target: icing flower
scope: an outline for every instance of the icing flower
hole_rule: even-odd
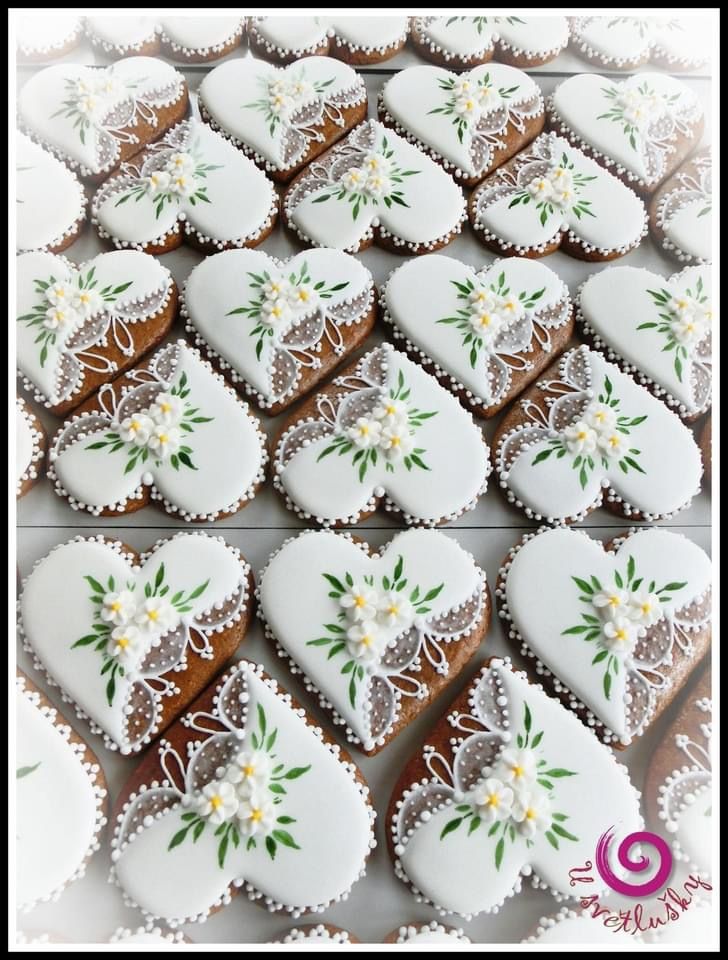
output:
[[[372,447],[377,446],[379,442],[382,428],[381,423],[377,420],[364,417],[358,417],[354,426],[346,429],[346,435],[357,447],[365,449]]]
[[[391,191],[392,185],[389,177],[383,175],[378,173],[374,173],[368,177],[364,185],[364,189],[367,194],[376,198],[389,195]]]
[[[347,611],[349,619],[355,622],[370,621],[376,616],[378,599],[377,591],[366,585],[353,584],[340,598],[340,605]]]
[[[613,409],[605,404],[595,402],[589,404],[584,413],[583,419],[595,430],[599,432],[611,431],[616,422],[616,415]]]
[[[180,431],[175,427],[161,423],[154,426],[147,442],[148,447],[159,457],[169,457],[176,453],[179,449],[181,437]]]
[[[624,120],[635,127],[645,127],[654,117],[655,113],[659,111],[661,106],[659,98],[654,94],[643,94],[633,90],[627,90],[617,96],[617,103],[621,107]]]
[[[110,655],[118,660],[123,666],[128,667],[136,662],[143,647],[143,639],[138,628],[131,624],[116,627],[111,633],[107,648]]]
[[[670,324],[670,330],[674,339],[684,346],[691,346],[700,341],[710,330],[709,321],[699,316],[694,315],[684,315]]]
[[[346,172],[342,178],[342,184],[347,191],[352,192],[356,192],[362,189],[366,181],[366,174],[360,167],[352,167]]]
[[[631,594],[629,600],[629,604],[627,615],[631,621],[645,627],[651,626],[658,622],[663,616],[662,606],[659,599],[656,595],[645,590],[640,590]]]
[[[565,443],[569,452],[574,454],[589,453],[593,452],[596,448],[597,440],[597,432],[586,422],[582,420],[565,428],[564,435]]]
[[[515,322],[521,319],[525,313],[525,309],[522,303],[517,297],[509,295],[500,299],[499,308],[501,316],[509,323]]]
[[[263,284],[261,289],[265,300],[270,300],[274,301],[288,297],[290,284],[288,280],[283,277],[278,279],[272,279]]]
[[[374,418],[382,422],[383,426],[399,425],[408,421],[408,411],[406,403],[402,401],[393,399],[390,397],[385,397],[374,409],[372,414]]]
[[[108,109],[108,104],[101,98],[93,94],[90,93],[81,95],[76,104],[76,108],[78,112],[89,120],[99,120]]]
[[[609,457],[618,458],[622,456],[625,451],[625,438],[623,434],[614,428],[601,434],[598,439],[597,443],[602,453]]]
[[[379,632],[375,623],[370,620],[352,625],[347,631],[347,649],[351,656],[361,664],[372,666],[378,662],[384,649],[384,641],[382,636]]]
[[[493,85],[489,84],[479,84],[476,90],[476,95],[480,103],[481,109],[487,109],[492,105],[496,103],[500,100],[500,96]]]
[[[505,749],[501,755],[494,771],[494,777],[517,791],[523,790],[535,781],[537,770],[536,754],[531,750],[527,749]]]
[[[141,603],[136,612],[135,621],[140,630],[161,636],[175,629],[179,622],[179,614],[169,601],[165,597],[155,596],[147,598]]]
[[[63,306],[59,305],[50,307],[46,312],[43,326],[52,331],[67,328],[74,325],[78,319],[78,313],[70,306]]]
[[[395,460],[410,454],[414,447],[414,442],[407,423],[387,425],[382,431],[381,438],[379,445],[388,461]]]
[[[297,104],[301,103],[315,95],[315,89],[311,83],[304,79],[300,78],[291,82],[288,90],[290,95],[296,100]]]
[[[145,412],[140,412],[124,419],[120,424],[119,433],[120,438],[125,442],[130,442],[138,446],[145,446],[149,440],[154,424],[150,417]]]
[[[468,302],[475,305],[480,309],[495,309],[498,301],[498,296],[492,290],[480,285],[474,288],[470,293],[468,297]]]
[[[291,312],[289,300],[281,296],[280,298],[266,300],[263,304],[261,311],[261,319],[268,325],[275,328],[280,326],[286,322],[290,316]]]
[[[170,174],[165,170],[154,170],[146,180],[146,187],[148,191],[153,197],[167,192],[169,188],[171,179]]]
[[[400,627],[406,625],[412,620],[413,608],[411,604],[404,593],[391,590],[379,599],[377,616],[380,623],[389,628]]]
[[[180,173],[171,176],[168,189],[170,193],[176,194],[181,197],[189,197],[197,188],[196,182],[192,173]]]
[[[236,814],[240,815],[238,797],[232,784],[224,781],[212,781],[203,787],[195,802],[198,814],[202,817],[208,819],[212,824],[219,825],[224,823]]]
[[[126,93],[124,85],[111,74],[107,73],[94,84],[94,92],[100,96],[109,100],[114,100],[119,98]]]
[[[502,820],[510,816],[514,800],[514,791],[497,778],[488,778],[474,789],[471,798],[473,804],[476,808],[477,816],[486,823],[491,823],[496,820]]]
[[[287,298],[289,303],[296,309],[311,309],[315,304],[317,300],[317,295],[311,284],[302,283],[295,286],[291,286],[288,292]]]
[[[246,837],[253,837],[260,834],[265,835],[271,830],[275,821],[275,809],[271,800],[261,792],[255,792],[250,797],[240,800],[239,805],[236,798],[236,810],[240,832]],[[232,790],[232,785],[227,785]]]
[[[629,598],[627,593],[624,590],[616,589],[601,591],[595,594],[592,601],[595,607],[603,611],[606,616],[610,619],[615,619],[626,616],[628,611]]]
[[[472,81],[466,78],[462,78],[455,81],[452,89],[454,94],[457,99],[472,95],[474,91],[474,85]]]
[[[472,94],[467,94],[456,99],[453,108],[456,115],[462,117],[469,122],[475,121],[480,116],[480,105],[477,93],[473,92]]]
[[[376,176],[388,178],[391,171],[391,161],[380,153],[376,151],[369,151],[365,156],[362,162],[362,167],[366,175],[370,177]]]
[[[74,310],[82,317],[86,318],[94,315],[104,308],[104,300],[99,293],[93,289],[84,288],[77,290],[73,298],[72,305]]]
[[[494,340],[504,325],[502,318],[497,310],[479,309],[469,317],[469,323],[478,336],[485,341],[490,341]]]
[[[527,190],[530,195],[539,201],[550,200],[553,194],[553,187],[551,181],[546,177],[540,177],[531,181],[527,186]]]
[[[637,626],[625,616],[621,616],[612,621],[606,622],[603,629],[604,639],[604,644],[609,651],[618,655],[625,657],[631,653],[639,636],[644,635],[644,628]]]
[[[67,306],[72,302],[75,291],[73,287],[67,283],[61,281],[49,285],[45,292],[45,297],[52,306]]]
[[[183,401],[178,397],[166,392],[160,392],[156,397],[154,402],[148,410],[149,416],[153,419],[156,424],[168,426],[178,424],[182,416],[184,409]]]
[[[136,609],[136,601],[132,592],[128,590],[117,592],[110,592],[103,596],[100,614],[102,621],[110,622],[118,626],[123,626],[129,623],[133,617]]]
[[[256,791],[267,788],[272,768],[270,756],[263,751],[251,750],[244,750],[239,753],[233,762],[228,768],[225,775],[226,780],[235,785],[239,798],[250,798]]]
[[[547,830],[551,825],[551,806],[547,792],[533,785],[529,790],[516,797],[510,817],[515,821],[518,832],[524,837],[531,837],[540,831]]]
[[[166,169],[170,175],[190,174],[194,172],[195,166],[195,161],[191,154],[182,152],[178,152],[171,155],[167,160],[166,165]]]

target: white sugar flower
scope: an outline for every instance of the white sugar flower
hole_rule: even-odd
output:
[[[493,310],[497,308],[499,298],[493,291],[486,287],[478,284],[470,293],[468,297],[468,302],[480,310]]]
[[[347,437],[358,447],[364,449],[377,446],[380,440],[382,427],[379,421],[365,417],[358,417],[353,427],[347,428],[346,433]]]
[[[197,811],[200,816],[209,820],[211,824],[218,825],[225,823],[239,812],[239,802],[237,794],[232,784],[224,781],[212,781],[204,786],[195,804]]]
[[[602,612],[604,616],[611,620],[626,616],[629,605],[629,596],[624,590],[615,588],[607,588],[596,593],[592,598],[592,602],[595,607]]]
[[[545,201],[551,199],[553,192],[553,187],[549,177],[537,177],[527,185],[527,192],[538,201]]]
[[[289,95],[293,97],[298,105],[303,102],[314,97],[316,93],[314,86],[308,81],[302,78],[298,78],[290,83],[288,90]]]
[[[483,340],[487,343],[492,342],[497,336],[505,324],[496,306],[494,309],[488,309],[480,308],[470,315],[469,320],[470,325],[474,332]]]
[[[76,106],[79,113],[92,122],[100,120],[107,111],[109,107],[108,102],[102,97],[90,93],[82,95],[77,101]]]
[[[497,820],[506,819],[510,814],[514,799],[514,791],[500,780],[495,778],[488,778],[473,790],[470,798],[472,803],[475,807],[477,816],[486,823],[491,823]]]
[[[525,309],[517,296],[510,294],[500,299],[498,306],[499,312],[506,324],[511,324],[521,319],[525,313]]]
[[[287,298],[289,302],[295,309],[304,310],[311,310],[316,304],[318,298],[316,292],[311,284],[301,283],[290,287],[287,294]]]
[[[162,423],[160,424],[155,424],[147,442],[148,446],[155,454],[159,458],[167,458],[178,452],[180,446],[181,436],[180,430],[173,426],[168,426]]]
[[[376,614],[378,603],[378,596],[377,591],[368,585],[355,583],[341,596],[339,603],[347,612],[349,619],[355,622],[372,621]]]
[[[474,122],[479,118],[481,111],[480,102],[475,91],[472,94],[463,96],[455,100],[453,107],[455,114],[468,122]]]
[[[534,786],[517,797],[511,812],[512,819],[516,822],[518,831],[522,836],[531,837],[537,833],[548,829],[552,822],[551,813],[551,805],[546,791]]]
[[[548,177],[551,183],[554,192],[561,192],[573,189],[573,177],[569,169],[561,165],[557,165],[549,170]]]
[[[275,822],[275,808],[271,799],[262,791],[256,791],[250,797],[241,799],[237,811],[238,826],[241,834],[245,837],[265,836],[272,828]]]
[[[350,167],[340,180],[344,189],[350,192],[358,192],[364,189],[367,178],[366,172],[358,167]]]
[[[670,324],[670,328],[673,338],[680,344],[684,346],[691,346],[699,342],[709,332],[709,324],[701,318],[694,315],[685,315],[679,319],[675,320]]]
[[[169,192],[184,198],[189,197],[196,189],[196,184],[194,176],[189,173],[175,173],[170,177]]]
[[[165,193],[169,191],[171,180],[171,175],[165,170],[155,170],[147,177],[145,182],[148,193],[155,197]]]
[[[287,89],[287,83],[283,78],[276,76],[268,82],[268,92],[270,97],[285,93]]]
[[[410,624],[413,617],[413,607],[403,592],[390,591],[379,599],[377,617],[380,624],[389,628],[401,628]]]
[[[373,417],[381,422],[383,426],[399,425],[408,422],[408,407],[406,403],[400,400],[396,400],[390,397],[384,397],[374,409],[372,413]]]
[[[630,620],[644,627],[650,627],[662,619],[663,613],[661,603],[657,595],[646,590],[641,590],[632,593],[629,598],[629,606],[627,614]]]
[[[367,177],[364,186],[365,192],[371,197],[376,198],[388,196],[391,191],[392,187],[390,179],[386,176],[376,173]]]
[[[284,119],[288,117],[295,107],[295,102],[292,97],[284,93],[276,93],[269,99],[269,111],[275,116]]]
[[[564,439],[568,451],[575,454],[590,453],[596,449],[597,439],[597,435],[594,429],[587,423],[582,420],[571,425],[564,430]]]
[[[104,308],[104,300],[96,290],[87,288],[76,290],[72,303],[73,307],[81,317],[85,318],[93,316],[99,312]]]
[[[513,749],[509,748],[504,750],[500,756],[492,775],[497,779],[508,785],[518,793],[533,784],[536,778],[537,770],[537,760],[536,755],[531,749]]]
[[[388,178],[392,165],[390,159],[386,158],[383,154],[376,151],[371,151],[365,155],[361,165],[366,175],[370,177],[377,176]]]
[[[472,80],[464,77],[455,81],[452,91],[456,99],[472,95],[476,88],[476,84],[474,84]]]
[[[637,625],[626,617],[622,616],[605,623],[603,630],[603,644],[612,653],[622,656],[627,656],[632,652],[638,638],[646,633],[644,628]]]
[[[385,426],[382,432],[379,446],[383,451],[386,458],[391,461],[409,455],[412,451],[414,447],[414,441],[407,422],[403,423],[396,423]]]
[[[590,426],[599,433],[611,432],[616,424],[616,415],[613,409],[604,403],[596,402],[592,402],[586,408],[583,415],[583,420]]]
[[[55,331],[60,330],[65,330],[71,328],[79,319],[78,314],[71,305],[65,306],[58,305],[48,308],[45,314],[45,318],[42,325],[47,329]]]
[[[347,649],[350,655],[360,664],[372,666],[377,664],[385,647],[385,642],[383,636],[374,621],[365,621],[352,625],[347,631]]]
[[[136,609],[136,599],[133,593],[127,589],[117,592],[109,592],[103,596],[100,614],[103,621],[112,623],[117,626],[123,626],[127,624],[133,619]]]
[[[104,99],[111,100],[118,99],[126,94],[126,90],[124,84],[111,74],[107,72],[94,85],[94,92]]]
[[[141,653],[143,646],[143,639],[138,628],[131,624],[115,627],[111,633],[107,648],[108,653],[127,668],[135,664]]]
[[[611,458],[620,458],[625,452],[626,440],[626,436],[616,429],[612,429],[601,433],[598,439],[598,446],[603,454]]]
[[[551,202],[553,205],[561,209],[571,206],[574,198],[574,192],[570,189],[566,189],[562,190],[555,190],[552,195]]]
[[[70,284],[63,281],[59,281],[48,286],[45,292],[45,297],[51,305],[62,307],[70,305],[73,299],[75,288]]]
[[[289,301],[284,296],[280,296],[276,299],[271,299],[264,301],[261,312],[261,318],[264,323],[274,328],[278,328],[287,322],[291,315],[291,307]]]
[[[135,618],[135,622],[140,630],[159,635],[163,635],[176,629],[180,620],[179,613],[166,597],[154,596],[145,599],[139,606]]]
[[[226,771],[224,779],[235,785],[239,797],[249,797],[258,790],[265,790],[268,785],[273,766],[269,755],[259,750],[242,750],[235,758]]]
[[[75,84],[75,92],[78,97],[82,96],[91,92],[92,88],[89,81],[78,79]]]
[[[171,176],[193,174],[196,165],[194,159],[191,154],[183,152],[177,152],[169,156],[164,167]]]
[[[173,426],[179,423],[182,418],[184,410],[184,404],[180,397],[171,394],[167,392],[160,392],[156,397],[148,411],[149,415],[157,425]]]
[[[135,444],[137,446],[145,446],[148,442],[154,426],[153,422],[146,412],[141,412],[125,418],[120,424],[119,433],[121,440]]]
[[[281,277],[268,280],[261,288],[264,300],[274,302],[288,297],[290,286],[288,279]]]
[[[667,308],[669,312],[681,318],[694,316],[699,305],[695,299],[687,294],[680,293],[673,296],[667,304]]]
[[[494,85],[489,84],[479,84],[476,88],[475,92],[482,110],[490,109],[499,104],[501,97]]]

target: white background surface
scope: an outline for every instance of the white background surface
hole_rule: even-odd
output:
[[[509,648],[496,615],[480,652],[463,676],[384,751],[372,760],[353,754],[369,782],[379,815],[377,827],[378,846],[370,860],[366,877],[355,885],[348,901],[297,923],[327,921],[348,929],[364,942],[380,942],[387,933],[404,923],[435,919],[435,910],[417,903],[408,889],[396,879],[384,843],[384,811],[403,763],[420,745],[432,724],[472,675],[483,656],[509,653],[520,663],[518,651]],[[153,506],[131,515],[103,521],[71,509],[44,478],[18,505],[18,565],[23,578],[52,547],[79,533],[113,533],[139,551],[181,525]],[[106,942],[117,926],[138,927],[143,921],[141,914],[123,906],[120,889],[108,884],[109,848],[105,842],[90,864],[85,878],[71,885],[56,904],[43,904],[19,920],[18,927],[33,937],[44,932],[67,941]],[[487,573],[492,590],[505,553],[533,524],[505,501],[492,477],[490,487],[476,509],[445,528],[470,552]],[[304,525],[286,509],[269,482],[250,506],[232,517],[206,527],[241,549],[257,574],[280,544]],[[258,943],[283,936],[292,923],[284,914],[270,914],[241,895],[202,925],[187,925],[185,932],[195,942]],[[498,915],[482,916],[461,926],[475,942],[518,942],[530,934],[541,916],[555,913],[558,907],[549,895],[528,889],[508,901]],[[239,653],[261,663],[333,731],[333,726],[276,655],[256,621]],[[704,490],[689,509],[661,525],[682,532],[708,551],[710,547],[710,501]],[[641,787],[647,763],[669,722],[674,709],[622,755],[637,787]],[[73,725],[87,738],[103,764],[113,800],[136,761],[112,754],[73,717]],[[609,266],[583,263],[558,252],[542,261],[567,283],[573,296],[584,278]],[[555,61],[533,71],[546,96],[565,74],[592,69],[575,56],[565,52]],[[479,244],[466,224],[462,235],[441,252],[479,268],[496,258]],[[371,116],[375,115],[376,95],[394,69],[422,61],[409,50],[384,65],[365,69]],[[667,276],[681,267],[661,254],[649,238],[620,262],[649,268]],[[579,525],[605,540],[628,528],[624,520],[600,508]],[[161,258],[180,286],[202,256],[185,245]],[[379,285],[403,259],[374,247],[359,255]],[[380,512],[356,529],[375,546],[387,542],[398,525]],[[303,248],[278,226],[259,249],[278,257],[288,257]],[[104,249],[89,227],[64,255],[80,263]],[[690,76],[685,82],[701,97],[707,110],[704,143],[710,143],[710,79]],[[192,92],[211,65],[184,68]],[[105,62],[84,48],[64,59],[79,62]],[[43,689],[47,689],[21,650],[18,662]],[[279,419],[260,416],[268,436],[275,436]],[[51,435],[61,422],[42,412],[41,418]],[[380,326],[367,343],[367,349],[383,338]],[[492,437],[498,417],[485,424],[485,435]],[[21,67],[17,81],[21,85],[32,71]],[[61,706],[57,690],[50,690],[49,698]],[[183,330],[178,320],[172,335],[179,336]],[[68,704],[63,710],[71,720]]]

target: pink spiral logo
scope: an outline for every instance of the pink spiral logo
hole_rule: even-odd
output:
[[[613,826],[601,835],[597,844],[595,857],[598,873],[611,889],[621,894],[635,898],[648,896],[658,891],[667,881],[672,871],[673,859],[671,851],[665,840],[657,834],[647,831],[637,831],[626,836],[620,843],[617,849],[617,860],[629,873],[640,873],[650,868],[652,864],[651,858],[641,855],[633,860],[630,856],[631,849],[637,844],[648,844],[655,848],[660,858],[659,868],[653,877],[642,883],[633,883],[620,879],[612,870],[609,859],[609,848],[614,837]]]

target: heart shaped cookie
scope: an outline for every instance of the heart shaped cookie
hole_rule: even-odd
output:
[[[96,516],[114,516],[139,510],[151,501],[185,520],[214,520],[234,513],[251,501],[263,480],[267,456],[264,437],[257,419],[194,349],[181,340],[159,349],[147,362],[102,388],[96,396],[81,406],[56,434],[49,455],[49,473],[58,494],[67,498],[74,509],[84,509]]]
[[[181,533],[168,540],[159,540],[148,554],[140,554],[118,541],[79,537],[61,545],[36,564],[25,584],[20,604],[21,626],[27,647],[34,655],[36,664],[89,721],[94,732],[103,734],[106,746],[126,754],[139,751],[171,723],[237,649],[246,632],[251,613],[252,572],[239,551],[218,538],[201,533]]]
[[[698,152],[661,186],[652,199],[649,208],[651,230],[654,237],[664,250],[684,264],[703,264],[711,261],[712,251],[712,161],[711,152],[708,148]]]
[[[192,119],[177,125],[160,141],[138,155],[97,191],[92,204],[92,220],[102,238],[109,239],[118,247],[132,247],[152,253],[164,253],[179,246],[185,239],[204,251],[214,252],[229,247],[257,246],[270,234],[277,216],[278,200],[273,184],[255,165],[207,125]]]
[[[602,504],[622,515],[636,519],[653,520],[668,517],[688,506],[699,489],[702,472],[700,452],[690,430],[663,403],[598,353],[582,346],[572,350],[545,372],[544,379],[531,387],[501,421],[493,441],[497,449],[496,468],[507,499],[526,511],[527,516],[552,523],[575,522]]]
[[[494,58],[504,63],[522,67],[535,66],[552,60],[566,47],[569,37],[569,27],[566,18],[558,16],[540,17],[500,17],[429,16],[413,18],[411,30],[412,43],[421,55],[437,63],[457,67],[467,67],[488,62]]]
[[[710,408],[712,396],[712,305],[711,270],[707,267],[689,267],[667,279],[644,269],[620,266],[592,275],[579,290],[577,318],[593,341],[611,360],[618,359],[628,372],[632,372],[687,421],[691,421]]]
[[[559,899],[573,895],[569,870],[593,856],[599,836],[615,822],[626,835],[641,825],[639,798],[625,770],[577,719],[506,661],[491,659],[430,731],[422,749],[407,763],[393,791],[388,811],[389,845],[397,876],[410,886],[417,896],[442,912],[458,914],[468,919],[481,912],[496,912],[506,899],[521,890],[523,876],[531,876],[535,886],[547,889]]]
[[[459,261],[435,254],[408,261],[391,274],[382,296],[384,319],[392,324],[395,338],[404,339],[406,350],[478,415],[490,418],[529,383],[566,347],[573,328],[571,303],[567,286],[549,268],[526,259],[512,258],[499,260],[478,272]]]
[[[527,148],[484,180],[473,192],[469,201],[469,213],[472,226],[485,245],[497,252],[532,257],[541,257],[559,248],[571,256],[590,261],[610,260],[623,255],[638,245],[647,231],[647,218],[644,204],[633,191],[565,139],[552,133],[541,135]]]
[[[539,86],[527,75],[512,67],[495,64],[476,68],[460,76],[435,66],[414,66],[394,74],[381,91],[378,103],[380,119],[437,160],[459,181],[473,185],[521,149],[542,131],[544,119],[544,105]]]
[[[305,58],[284,69],[249,57],[230,61],[217,67],[205,76],[199,88],[199,104],[203,118],[252,158],[276,180],[286,181],[364,118],[367,110],[367,94],[363,81],[354,70],[339,61],[326,57]]]
[[[308,910],[318,911],[347,896],[351,887],[361,875],[374,840],[372,826],[375,814],[369,803],[367,784],[346,753],[257,665],[241,660],[200,696],[186,716],[170,730],[166,739],[146,756],[120,795],[113,854],[113,874],[128,900],[148,916],[163,919],[171,925],[187,921],[203,921],[211,911],[229,902],[239,888],[271,910],[286,910],[295,917]]]
[[[64,717],[23,673],[18,673],[16,684],[16,817],[15,826],[17,855],[16,894],[19,910],[29,911],[39,903],[57,899],[68,883],[83,876],[88,861],[100,845],[100,836],[107,821],[107,784],[97,758],[83,739],[73,730]]]
[[[697,69],[707,62],[706,24],[698,18],[690,17],[683,18],[610,16],[606,17],[576,17],[571,20],[571,43],[581,56],[593,63],[613,69],[631,70],[649,61],[672,71]]]
[[[85,220],[86,198],[82,185],[68,167],[23,134],[18,132],[16,142],[16,248],[19,253],[32,250],[45,250],[60,252],[72,244],[82,231]]]
[[[287,506],[306,519],[325,526],[358,522],[368,516],[382,500],[386,510],[399,512],[406,524],[432,526],[456,517],[473,508],[486,487],[489,470],[489,450],[480,429],[457,401],[419,366],[385,343],[365,355],[319,394],[305,403],[284,425],[274,453],[274,485],[285,498]]]
[[[53,16],[43,13],[42,15],[28,16],[20,16],[15,19],[15,27],[17,42],[17,63],[44,63],[67,54],[77,46],[83,34],[83,23],[80,17]]]
[[[248,41],[251,49],[258,57],[286,65],[309,55],[329,55],[354,65],[380,63],[392,57],[403,48],[409,33],[409,18],[389,16],[371,17],[342,16],[290,17],[275,16],[271,17],[250,17],[248,24]]]
[[[676,169],[699,141],[703,126],[703,112],[698,97],[684,84],[668,75],[643,73],[614,83],[596,74],[577,74],[561,83],[549,100],[547,110],[550,125],[573,144],[609,168],[614,168],[615,174],[640,191],[651,192]]]
[[[185,115],[188,100],[187,85],[182,75],[161,60],[147,57],[132,57],[106,68],[67,64],[49,67],[33,75],[20,90],[18,106],[19,123],[30,135],[92,182],[101,182],[123,161],[135,154],[147,143],[159,137]]]
[[[233,51],[241,42],[244,29],[244,17],[164,17],[157,19],[150,17],[102,17],[86,17],[86,33],[92,45],[108,56],[115,57],[125,57],[133,54],[156,55],[161,52],[169,58],[188,63],[201,63],[217,59]]]
[[[472,558],[453,540],[436,530],[412,530],[400,533],[376,553],[370,553],[366,545],[331,531],[306,532],[284,544],[272,557],[261,575],[259,613],[281,656],[290,659],[294,671],[303,673],[307,688],[318,693],[322,707],[332,710],[335,722],[345,727],[347,739],[372,755],[390,741],[463,670],[487,631],[490,617],[490,603],[484,572],[476,566]]]
[[[366,121],[295,178],[284,196],[283,209],[284,222],[306,243],[354,252],[364,249],[375,241],[393,252],[420,254],[440,248],[450,242],[460,231],[465,215],[465,200],[462,192],[440,166],[411,144],[376,121]]]
[[[170,273],[157,259],[134,251],[104,253],[78,266],[62,257],[41,252],[23,254],[16,262],[18,316],[16,320],[17,366],[25,387],[55,415],[63,416],[115,375],[133,365],[145,353],[160,342],[169,330],[177,312],[177,289]]]
[[[372,328],[376,313],[375,292],[371,274],[359,261],[337,250],[308,250],[282,262],[258,251],[229,251],[208,258],[192,270],[185,285],[182,312],[195,343],[240,391],[245,390],[261,407],[272,413],[280,412],[322,380],[347,355],[361,345]]]
[[[522,653],[536,658],[537,671],[570,709],[574,710],[606,742],[622,748],[644,733],[667,707],[709,645],[711,633],[711,563],[705,553],[685,537],[657,528],[639,531],[613,541],[607,548],[581,531],[558,529],[527,536],[510,554],[500,573],[498,595],[502,615],[510,624],[510,638],[523,644]],[[548,598],[548,603],[537,603],[534,598]]]
[[[16,398],[16,493],[18,498],[22,497],[38,480],[41,474],[39,465],[45,455],[46,435],[42,425],[31,409],[22,398]]]

